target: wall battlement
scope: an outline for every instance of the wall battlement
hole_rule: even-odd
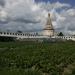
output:
[[[35,34],[27,33],[12,33],[4,32],[0,32],[0,36],[7,37],[13,37],[19,39],[23,39],[27,38],[34,39],[45,39],[43,38],[48,39],[50,38],[57,39],[70,40],[71,40],[75,41],[75,36],[50,36],[38,35],[34,33]]]

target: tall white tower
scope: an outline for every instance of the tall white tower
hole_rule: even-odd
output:
[[[53,36],[54,35],[54,31],[52,23],[50,16],[50,13],[48,13],[48,16],[46,24],[44,30],[44,35],[49,36]]]

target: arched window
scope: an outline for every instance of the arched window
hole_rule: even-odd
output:
[[[7,34],[9,35],[8,31]]]
[[[6,32],[3,33],[6,34]]]
[[[1,35],[3,33],[1,32],[0,32]]]

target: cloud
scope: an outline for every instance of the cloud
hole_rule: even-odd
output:
[[[0,28],[3,29],[3,28],[6,29],[17,30],[21,28],[21,31],[23,29],[24,30],[28,30],[26,29],[30,30],[29,29],[35,30],[39,30],[42,24],[41,21],[42,21],[41,16],[42,13],[40,12],[42,12],[40,6],[39,8],[39,4],[38,6],[34,1],[30,0],[25,0],[27,1],[23,0],[7,0],[5,7],[1,12],[1,15],[4,15],[3,11],[4,12],[7,14],[3,17],[4,16],[0,17],[0,22],[2,25]],[[5,19],[4,20],[4,21],[1,20]]]
[[[0,0],[0,6],[4,7],[5,5],[5,0]]]
[[[55,31],[58,31],[58,32],[62,31],[63,33],[65,33],[65,34],[70,34],[72,32],[73,33],[75,31],[74,29],[75,29],[75,23],[74,20],[75,20],[75,8],[74,7],[71,7],[71,5],[70,4],[60,3],[59,2],[56,2],[56,3],[42,3],[40,4],[41,8],[45,9],[47,11],[51,13],[51,18],[53,23],[53,26],[54,26]],[[70,33],[69,32],[70,32]]]
[[[74,27],[75,23],[75,9],[73,6],[72,8],[70,4],[57,2],[53,3],[48,2],[48,3],[43,2],[39,3],[35,3],[35,1],[33,0],[4,0],[6,1],[2,0],[0,0],[1,1],[0,4],[2,6],[3,5],[2,2],[3,1],[4,5],[5,6],[0,8],[0,28],[5,30],[9,30],[7,29],[14,31],[20,30],[27,31],[37,30],[37,31],[44,28],[45,24],[46,24],[46,20],[48,12],[52,13],[51,14],[51,17],[53,25],[55,30],[60,32],[61,31],[65,33],[65,32],[68,33],[74,31],[75,25]]]
[[[27,19],[21,18],[17,18],[12,20],[15,22],[19,22],[22,23],[20,22],[25,23],[30,23],[35,24],[41,22],[39,21],[34,20],[36,19],[33,20],[29,19],[31,20]]]
[[[58,9],[65,8],[69,8],[71,6],[69,4],[57,2],[53,3],[47,2],[49,3],[42,2],[40,3],[39,3],[41,8],[45,9],[45,10],[49,11],[53,9]]]
[[[75,16],[75,9],[69,9],[68,11],[67,9],[67,14],[70,16]]]

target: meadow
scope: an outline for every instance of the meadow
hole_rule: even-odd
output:
[[[71,41],[59,42],[52,43],[48,42],[17,42],[13,41],[15,42],[0,42],[0,75],[75,75],[75,42]]]

